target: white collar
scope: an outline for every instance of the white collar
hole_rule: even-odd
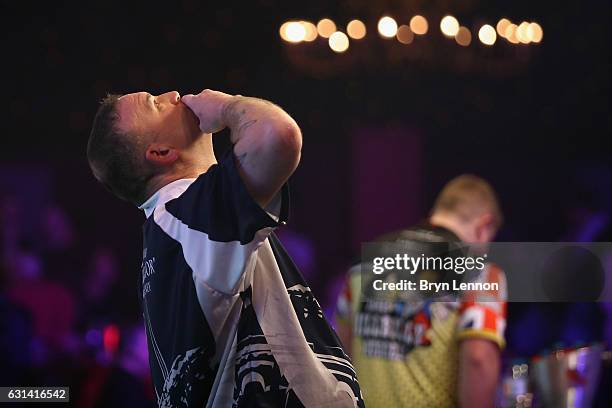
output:
[[[196,178],[186,178],[184,179],[179,179],[169,183],[159,189],[142,204],[138,208],[144,211],[146,218],[149,218],[153,212],[159,205],[163,205],[167,202],[181,195]]]

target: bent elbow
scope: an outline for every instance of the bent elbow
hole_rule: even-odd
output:
[[[268,138],[268,142],[273,148],[276,157],[280,158],[290,166],[294,170],[297,166],[300,160],[302,145],[302,136],[301,131],[296,122],[291,119],[286,121],[278,122],[273,124],[269,127]]]

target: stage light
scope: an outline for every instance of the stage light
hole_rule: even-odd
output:
[[[527,29],[527,34],[531,41],[535,43],[538,43],[542,41],[543,35],[543,31],[541,27],[538,23],[534,22],[533,22],[531,23],[530,23]]]
[[[479,29],[478,36],[481,42],[486,45],[490,46],[494,44],[496,40],[496,32],[494,28],[490,25],[486,24]]]
[[[467,46],[471,43],[472,37],[471,33],[469,29],[463,26],[461,26],[455,36],[455,40],[459,45],[463,46]]]
[[[355,19],[355,20],[350,21],[347,26],[347,33],[351,38],[356,39],[361,39],[365,37],[366,33],[366,27],[364,23],[359,20]]]
[[[421,35],[423,35],[427,33],[428,29],[428,23],[424,16],[416,15],[411,18],[410,23],[410,28],[414,34]]]
[[[517,25],[515,24],[511,24],[507,26],[505,31],[504,36],[510,43],[514,44],[518,44],[519,42],[517,38],[516,37],[516,33]]]
[[[411,30],[409,26],[405,25],[402,25],[398,28],[396,36],[398,41],[403,44],[411,44],[414,38],[414,34]]]
[[[530,39],[527,32],[527,29],[529,25],[530,24],[523,20],[516,30],[515,34],[518,41],[522,43],[523,44],[528,44],[530,41]]]
[[[287,26],[288,26],[290,22],[284,22],[280,27],[279,32],[280,36],[283,40],[288,41],[287,34],[286,36]]]
[[[505,37],[506,28],[511,24],[511,21],[505,18],[501,18],[498,22],[496,26],[496,30],[498,35],[501,37]]]
[[[349,47],[349,40],[346,34],[341,32],[337,31],[330,36],[328,42],[330,47],[334,52],[341,53],[346,51]]]
[[[397,32],[398,27],[396,22],[392,17],[386,16],[380,19],[378,23],[378,30],[381,36],[387,38],[391,38],[395,36]]]
[[[321,20],[320,20],[317,25],[317,30],[319,35],[324,38],[329,38],[336,30],[336,25],[332,20],[325,18]]]
[[[316,26],[312,23],[308,21],[301,21],[301,23],[305,30],[305,34],[304,41],[309,42],[310,42],[314,41],[317,37],[318,36]]]
[[[285,28],[286,41],[294,43],[298,43],[304,40],[306,34],[306,30],[301,22],[291,21],[293,22],[289,22]]]
[[[443,34],[448,37],[454,37],[458,33],[459,29],[459,24],[456,18],[450,15],[447,15],[441,19],[440,28]]]

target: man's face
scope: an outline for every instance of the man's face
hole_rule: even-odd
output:
[[[158,95],[152,95],[146,92],[141,92],[123,95],[118,99],[117,110],[120,118],[117,124],[118,129],[124,133],[140,135],[146,137],[145,142],[158,142],[168,144],[177,149],[186,149],[201,133],[198,124],[198,119],[188,107],[182,103],[178,92],[174,91]]]

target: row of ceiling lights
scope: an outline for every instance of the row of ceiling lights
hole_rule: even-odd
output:
[[[338,29],[334,21],[324,17],[316,25],[308,21],[289,21],[282,24],[279,31],[282,39],[291,43],[312,42],[318,37],[326,38],[331,49],[339,53],[346,51],[349,47],[349,37],[355,40],[363,39],[367,33],[366,25],[361,21],[356,19],[349,22],[346,28],[346,34]],[[491,46],[496,42],[498,35],[513,44],[541,43],[543,36],[542,27],[537,23],[523,21],[518,25],[505,18],[501,18],[495,27],[485,23],[478,29],[478,38],[484,45]],[[384,38],[390,39],[395,37],[401,44],[410,44],[414,39],[415,35],[425,35],[429,29],[429,24],[426,18],[420,15],[416,15],[411,18],[408,25],[398,25],[395,19],[389,16],[385,16],[379,19],[377,26],[379,34]],[[450,15],[445,15],[440,22],[440,28],[445,37],[453,38],[460,46],[468,46],[472,40],[472,33],[467,27],[461,26],[456,18]]]

